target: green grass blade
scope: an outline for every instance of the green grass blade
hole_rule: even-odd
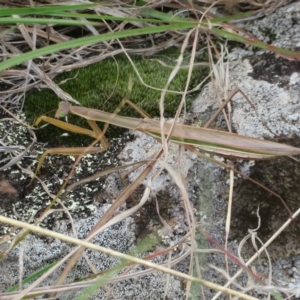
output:
[[[295,59],[300,60],[300,53],[289,50],[271,45],[258,40],[258,39],[253,40],[255,39],[246,38],[240,35],[236,34],[217,28],[214,27],[210,29],[212,33],[218,36],[243,43],[244,44],[248,44],[253,46],[259,48],[274,52],[279,55],[286,58],[291,59]]]
[[[163,21],[170,22],[186,22],[188,19],[184,17],[176,16],[175,16],[171,14],[149,9],[142,9],[141,11],[141,15],[148,16],[159,19]],[[203,18],[202,23],[203,24],[207,24],[207,18],[208,18],[210,23],[217,24],[223,22],[228,22],[239,19],[248,17],[253,15],[253,12],[248,12],[244,13],[238,14],[232,16],[220,17],[212,18],[207,17]]]
[[[1,18],[0,16],[0,24],[44,24],[48,25],[52,24],[63,25],[89,25],[87,24],[95,25],[99,25],[99,23],[97,22],[74,20],[69,19],[69,20],[60,19],[56,19],[36,18],[17,18],[9,17]]]
[[[27,7],[23,8],[1,8],[0,11],[0,15],[1,17],[15,15],[42,15],[46,13],[50,13],[63,11],[86,9],[94,7],[100,4],[81,4],[79,5],[74,5],[62,6],[64,5],[58,6],[51,6],[41,7],[31,8]]]
[[[215,27],[214,27],[209,30],[215,35],[231,40],[240,42],[244,44],[248,44],[259,48],[274,52],[279,55],[286,58],[291,59],[295,59],[300,60],[300,53],[295,52],[290,50],[278,47],[273,46],[258,40],[258,39],[254,40],[249,38],[247,38],[241,35],[232,33]],[[176,16],[176,17],[169,14],[148,9],[141,10],[142,15],[148,16],[162,20],[166,22],[177,21],[182,22],[187,19]],[[250,12],[246,12],[248,13],[234,15],[234,16],[209,19],[209,23],[216,24],[227,21],[229,22],[235,19],[243,18],[244,17],[250,16],[253,14]],[[207,26],[207,22],[202,22],[202,27]]]
[[[171,14],[149,9],[142,9],[141,11],[141,15],[149,16],[155,18],[169,22],[171,22],[175,20],[179,22],[188,20],[186,18],[178,16],[179,15],[175,16]],[[254,15],[255,13],[251,11],[243,13],[241,13],[230,16],[220,17],[210,18],[210,15],[207,15],[207,17],[204,17],[202,22],[206,22],[207,23],[206,19],[208,18],[210,23],[214,23],[215,24],[223,22],[230,22],[230,21],[242,19]]]
[[[109,270],[105,271],[105,274],[100,277],[98,275],[98,279],[81,293],[80,295],[75,298],[75,300],[80,300],[91,299],[92,294],[94,293],[101,287],[111,278],[112,278],[118,273],[125,267],[131,264],[131,263],[125,260],[121,260],[115,267],[113,267]],[[154,246],[159,243],[159,237],[153,235],[149,235],[140,242],[135,248],[134,252],[131,252],[127,254],[132,256],[137,257],[143,253],[150,250]]]
[[[163,32],[170,30],[176,30],[192,28],[198,26],[193,21],[184,23],[168,25],[151,27],[134,29],[117,32],[109,33],[97,36],[92,36],[76,39],[62,43],[52,45],[31,51],[15,57],[6,60],[0,63],[0,72],[6,69],[27,61],[32,59],[53,53],[59,51],[71,48],[79,47],[85,45],[89,45],[95,43],[124,37]]]
[[[44,274],[46,272],[54,266],[58,262],[53,262],[55,263],[50,264],[43,268],[42,268],[31,275],[27,277],[27,278],[22,281],[22,285],[24,285],[30,282]],[[19,290],[20,286],[21,285],[17,284],[13,286],[6,291],[7,293],[12,292]]]
[[[95,19],[104,20],[119,21],[138,22],[161,23],[162,21],[163,20],[153,19],[147,19],[139,18],[125,17],[109,16],[105,15],[87,14],[74,13],[66,12],[60,12],[58,13],[46,13],[46,15],[50,15],[62,17],[71,17],[78,18]],[[182,22],[188,22],[188,20],[187,19],[183,19],[179,21]],[[172,20],[170,20],[170,23],[177,22],[178,24],[178,21]]]
[[[142,9],[141,11],[141,15],[149,16],[167,22],[187,22],[188,20],[188,19],[170,14],[161,12],[155,10],[147,9]],[[194,20],[194,22],[197,22],[197,20]]]

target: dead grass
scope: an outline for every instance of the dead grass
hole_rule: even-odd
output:
[[[64,188],[75,171],[75,165],[79,163],[81,156],[77,160],[63,185],[56,191],[49,191],[44,179],[40,181],[52,204],[43,207],[42,212],[35,219],[35,224],[41,223],[46,217],[59,210],[66,214],[73,232],[74,238],[47,231],[37,226],[10,221],[11,226],[23,228],[16,236],[9,236],[11,245],[20,242],[28,230],[77,245],[68,254],[42,276],[24,289],[11,295],[1,294],[2,299],[20,299],[26,295],[32,295],[36,293],[48,294],[53,296],[60,292],[69,292],[98,284],[97,280],[86,278],[86,282],[65,284],[64,281],[82,253],[86,262],[94,276],[110,273],[105,282],[105,289],[109,298],[113,294],[112,290],[117,281],[144,276],[156,270],[166,273],[165,295],[173,276],[177,276],[187,281],[186,296],[188,298],[192,282],[201,285],[201,296],[205,297],[204,287],[220,291],[213,299],[229,294],[244,299],[258,299],[245,294],[249,290],[268,292],[269,299],[271,298],[269,290],[290,293],[295,292],[296,288],[289,290],[274,286],[271,276],[266,279],[248,266],[258,258],[258,254],[266,251],[266,247],[287,227],[291,219],[286,222],[274,236],[261,247],[253,257],[246,262],[230,253],[227,242],[231,212],[229,204],[228,209],[227,224],[224,240],[224,246],[219,244],[196,223],[200,220],[195,218],[195,212],[188,194],[186,180],[180,173],[182,166],[182,149],[172,158],[178,162],[177,168],[168,162],[172,149],[166,138],[156,153],[145,162],[146,168],[140,171],[135,179],[112,201],[112,205],[84,239],[76,239],[77,233],[73,218],[64,204],[67,197]],[[180,47],[182,52],[191,50],[191,66],[195,58],[199,32],[196,30],[188,32],[175,32],[155,35],[144,38],[129,38],[121,42],[117,40],[54,54],[28,63],[12,70],[3,71],[0,75],[4,90],[0,92],[3,107],[13,110],[22,107],[25,95],[30,89],[48,87],[54,91],[60,99],[76,103],[78,102],[53,82],[53,78],[59,73],[89,65],[120,53],[146,55],[151,55],[172,45]],[[132,216],[149,200],[155,179],[159,178],[163,170],[167,171],[174,185],[178,189],[184,218],[184,233],[178,241],[167,247],[151,245],[141,261],[136,256],[131,256],[91,243],[93,238],[108,228]],[[73,38],[73,27],[65,28],[42,26],[32,26],[18,25],[16,29],[3,26],[3,30],[9,30],[0,43],[4,59],[50,43],[59,43]],[[212,79],[215,84],[220,100],[228,97],[227,70],[224,60],[226,56],[226,48],[221,52],[211,40],[208,46],[215,50],[214,54],[219,60],[218,65],[213,64],[213,55],[211,55]],[[205,249],[205,251],[222,253],[225,259],[225,264],[223,269],[212,266],[202,266],[193,254],[199,252],[196,240],[197,232],[199,228],[204,237],[214,245],[215,249]],[[290,1],[251,1],[246,5],[241,1],[220,1],[220,6],[225,5],[226,10],[256,10],[260,14],[269,12]],[[125,260],[117,269],[100,273],[83,251],[83,247],[92,249]],[[118,28],[142,26],[140,23],[113,23],[96,29],[92,25],[84,28],[86,35],[107,32],[111,27]],[[205,268],[216,269],[227,281],[223,286],[201,279]],[[117,16],[131,16],[132,12],[124,6],[117,7],[98,7],[97,13],[104,13]],[[137,189],[142,187],[143,191],[140,195],[140,201],[131,208],[115,215],[116,211],[124,206],[128,197]],[[182,56],[179,56],[177,65],[173,70],[162,92],[160,101],[161,121],[163,125],[164,96],[172,79],[179,70]],[[58,275],[57,285],[37,287],[53,272],[63,265],[68,267]],[[4,178],[0,183],[0,193],[17,196],[18,191]],[[159,201],[157,201],[157,213],[160,218],[162,236],[170,234],[170,225],[159,213]],[[188,274],[172,269],[189,256]],[[179,119],[182,110],[189,83],[189,76],[175,119]],[[249,277],[249,284],[245,287],[235,280],[244,271]],[[230,196],[234,185],[234,171],[230,170]],[[202,5],[206,11],[211,1],[198,1],[196,5]],[[232,261],[239,266],[240,270],[236,272],[231,271]],[[253,232],[244,238],[252,239],[255,247],[256,239]],[[97,175],[107,174],[117,170],[109,168]],[[32,175],[32,170],[19,166],[22,171]],[[153,2],[148,5],[153,8],[160,6],[159,2]],[[1,253],[3,257],[11,251],[10,247]],[[144,270],[137,269],[137,263],[148,268]],[[111,276],[122,271],[119,278]],[[169,3],[170,7],[178,6],[178,3]],[[300,211],[295,211],[293,218],[297,217]],[[59,204],[59,208],[51,206],[56,202]],[[125,174],[124,179],[131,173],[132,169]],[[9,222],[2,215],[1,221]],[[230,118],[227,117],[230,132]],[[233,291],[236,286],[240,293]],[[2,242],[7,242],[8,234]],[[23,259],[20,255],[20,267]],[[164,257],[156,263],[158,257]],[[136,44],[143,45],[137,49]],[[154,251],[148,252],[152,246]],[[6,3],[0,0],[0,4]],[[229,203],[232,199],[229,195]]]

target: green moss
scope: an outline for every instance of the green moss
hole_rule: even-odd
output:
[[[159,116],[159,101],[161,92],[144,86],[140,81],[133,68],[126,56],[119,55],[114,58],[110,58],[96,64],[78,70],[74,70],[60,75],[55,78],[55,82],[65,91],[84,106],[99,109],[112,113],[124,97],[128,95],[128,81],[131,76],[133,84],[132,90],[128,98],[152,116]],[[162,89],[166,83],[179,55],[179,50],[176,48],[172,48],[153,56],[144,59],[139,56],[133,56],[132,59],[141,76],[146,84]],[[60,100],[52,90],[48,89],[44,89],[40,91],[35,90],[27,96],[24,109],[27,116],[32,123],[39,116],[53,110],[53,112],[47,115],[53,116]],[[171,93],[167,93],[165,100],[165,116],[169,117],[173,116],[182,96]],[[57,137],[61,135],[62,130],[57,130],[49,125],[49,129],[45,128],[40,131],[38,137],[40,141],[58,143]],[[185,68],[180,70],[170,86],[170,90],[183,91],[185,86],[188,70],[189,69]],[[201,67],[194,67],[190,88],[199,84],[208,74],[208,69]],[[137,117],[141,117],[130,107],[125,105],[119,114]],[[86,121],[80,118],[70,116],[69,122],[74,123],[80,126],[85,126]],[[107,136],[110,137],[120,134],[120,130],[111,126]],[[76,144],[86,144],[87,139],[76,136]],[[194,95],[188,95],[187,100],[187,108],[191,105]],[[74,135],[69,138],[64,138],[63,143],[68,144],[74,140]],[[164,66],[156,60],[161,60],[169,66]],[[188,58],[185,58],[184,65],[188,65]]]
[[[266,37],[268,38],[268,41],[266,41],[270,44],[272,44],[274,40],[275,40],[277,36],[276,32],[273,28],[267,27],[259,27],[260,32]]]

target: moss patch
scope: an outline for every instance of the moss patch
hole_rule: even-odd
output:
[[[259,29],[260,31],[267,40],[268,43],[271,44],[275,41],[277,36],[276,31],[274,28],[268,27],[263,27],[259,26]]]
[[[56,77],[55,81],[62,89],[70,94],[84,106],[99,109],[109,112],[113,112],[123,98],[128,95],[128,81],[131,76],[133,83],[132,91],[129,96],[130,100],[154,117],[159,115],[159,108],[158,106],[161,92],[144,86],[140,81],[128,59],[123,55],[119,55],[114,58],[110,58],[96,64],[87,67],[62,74]],[[180,51],[176,48],[172,48],[145,59],[139,56],[133,56],[132,59],[141,76],[146,84],[162,89],[174,67]],[[48,89],[44,89],[40,91],[35,90],[28,95],[25,102],[25,112],[31,123],[39,116],[53,110],[53,112],[47,115],[53,116],[60,100],[52,90]],[[50,125],[48,131],[46,128],[40,131],[38,135],[39,141],[49,142],[53,144],[61,143],[63,141],[59,137],[62,133],[62,130],[56,130]],[[165,100],[165,116],[170,117],[174,114],[182,96],[172,93],[167,93]],[[188,70],[187,68],[182,68],[178,73],[170,86],[170,90],[183,91],[185,86]],[[197,86],[208,74],[208,68],[204,67],[194,67],[190,88]],[[140,117],[131,107],[125,106],[119,114],[136,117]],[[70,117],[68,122],[87,127],[86,122],[80,118]],[[111,126],[107,135],[110,137],[120,135],[121,129]],[[76,145],[85,144],[91,140],[76,135]],[[75,137],[70,135],[70,138],[63,138],[64,144],[71,144]],[[190,94],[187,98],[187,107],[190,106],[194,95]],[[186,57],[183,65],[188,65],[188,57]],[[167,65],[162,65],[158,60],[163,62]],[[200,61],[201,57],[196,60]]]

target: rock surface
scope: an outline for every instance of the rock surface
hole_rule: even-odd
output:
[[[255,54],[251,53],[251,49],[243,50],[236,49],[230,56],[238,59],[230,62],[229,90],[241,88],[256,108],[259,118],[241,94],[234,96],[232,102],[232,127],[237,133],[262,138],[274,138],[274,134],[286,137],[299,136],[300,108],[300,76],[299,63],[278,58],[272,54],[260,52]],[[173,246],[186,234],[188,227],[181,196],[176,185],[169,174],[164,171],[152,184],[152,196],[141,211],[142,220],[138,220],[137,216],[127,218],[95,238],[94,243],[126,253],[145,236],[162,229],[162,223],[157,214],[155,197],[159,203],[161,216],[173,230],[170,234],[163,236],[163,247]],[[167,163],[173,168],[180,171],[188,190],[189,198],[195,209],[196,219],[211,236],[220,244],[224,244],[228,191],[228,172],[188,151],[182,151],[179,159],[177,146],[170,145]],[[231,231],[228,248],[230,252],[236,254],[238,245],[250,229],[256,228],[258,223],[256,212],[259,205],[262,222],[258,235],[264,243],[289,217],[281,202],[247,181],[236,176],[232,214]],[[57,260],[70,252],[71,247],[59,241],[31,234],[14,249],[0,263],[0,290],[4,291],[18,280],[19,272],[23,269],[23,279],[44,266]],[[69,194],[64,203],[71,211],[78,237],[82,239],[95,223],[111,205],[123,188],[120,178],[120,173],[113,173],[106,177],[95,180]],[[127,164],[148,158],[159,149],[160,145],[150,137],[141,133],[132,132],[123,136],[122,140],[113,140],[108,152],[91,155],[81,161],[73,181],[80,179],[112,166]],[[297,209],[300,170],[297,164],[289,159],[283,159],[273,162],[239,162],[235,166],[284,197],[292,212]],[[28,189],[24,188],[29,179],[16,166],[9,170],[1,173],[1,181],[14,183],[7,193],[2,190],[0,214],[27,219],[43,209],[50,199],[38,184]],[[116,299],[162,299],[167,280],[169,280],[167,295],[169,299],[185,299],[183,281],[157,272],[152,272],[119,282],[110,287]],[[270,252],[273,256],[273,278],[283,287],[299,286],[300,277],[299,260],[299,221],[297,218],[281,237],[270,246]],[[300,46],[300,6],[298,2],[281,8],[263,19],[247,24],[247,28],[260,38],[266,38],[259,29],[265,26],[276,28],[276,38],[272,41],[275,45],[295,49]],[[55,194],[63,178],[68,174],[72,160],[68,158],[55,157],[48,159],[41,175],[51,193]],[[208,119],[218,107],[214,90],[212,84],[208,84],[195,101],[193,114],[202,119]],[[224,255],[212,253],[200,258],[206,261],[203,277],[207,280],[224,285],[224,276],[216,270],[206,267],[208,262],[224,271]],[[43,222],[43,226],[73,236],[70,219],[60,211],[55,211]],[[115,263],[116,259],[91,251],[85,252],[98,272],[106,269]],[[86,260],[82,258],[69,280],[86,276],[91,272]],[[263,257],[256,265],[256,271],[267,274],[269,266]],[[33,160],[40,155],[37,148],[36,153],[22,161],[22,167],[30,166]],[[243,249],[244,258],[249,258],[255,251],[249,242]],[[176,268],[184,272],[188,271],[189,262],[186,258]],[[212,248],[205,240],[197,236],[198,248]],[[109,292],[104,289],[96,293],[94,299],[105,299]],[[57,272],[45,279],[43,285],[54,284]],[[257,290],[253,295],[259,299],[265,299],[266,292]],[[129,200],[120,208],[121,212],[134,204]],[[230,263],[231,276],[239,269],[237,265]],[[74,299],[74,294],[64,293],[60,299]],[[216,123],[217,128],[224,127],[224,121],[221,116]],[[137,175],[135,171],[128,176],[128,182],[132,182]],[[240,278],[239,283],[246,285],[248,279],[246,275]],[[206,290],[207,299],[212,299],[214,292]],[[299,146],[296,138],[285,142],[294,143]],[[1,227],[2,234],[9,232],[8,228]],[[168,260],[163,255],[154,261]],[[10,245],[6,243],[1,246],[2,250]],[[136,267],[135,272],[142,271],[142,267]],[[180,249],[176,249],[173,254],[179,254]],[[141,198],[142,190],[135,197]],[[269,130],[261,121],[265,121]],[[147,187],[147,180],[142,184]]]

